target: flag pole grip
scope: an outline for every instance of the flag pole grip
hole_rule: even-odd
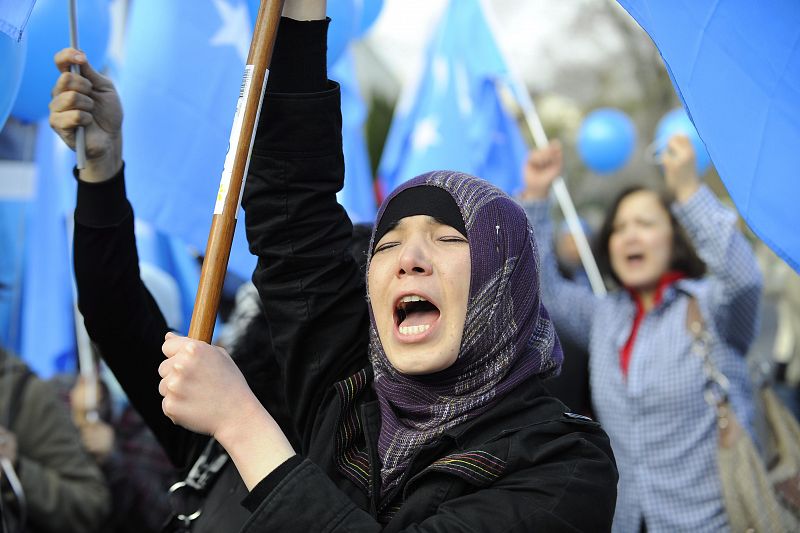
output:
[[[216,203],[189,331],[189,338],[211,342],[232,243],[240,201],[268,74],[268,67],[271,59],[283,6],[285,0],[261,0],[259,8],[231,133],[231,142],[229,146]]]
[[[76,166],[80,171],[86,167],[85,128],[83,126],[78,126],[75,133],[76,137]],[[77,19],[77,11],[76,0],[69,0],[69,18],[70,40],[70,48],[79,49]],[[73,73],[80,74],[80,69],[78,65],[72,64],[69,70]]]

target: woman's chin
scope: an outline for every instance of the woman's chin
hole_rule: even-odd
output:
[[[391,364],[398,372],[408,375],[421,375],[434,373],[445,369],[452,365],[457,358],[458,354],[460,339],[456,342],[446,342],[443,337],[436,334],[435,338],[426,337],[426,342],[403,343],[393,342],[391,347],[384,346],[387,358]]]
[[[411,376],[432,374],[448,368],[455,361],[455,357],[434,357],[428,356],[391,358],[390,361],[394,369],[402,374]]]

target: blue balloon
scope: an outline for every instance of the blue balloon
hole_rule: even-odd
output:
[[[658,123],[656,127],[654,145],[656,154],[660,154],[666,146],[669,139],[676,134],[682,134],[687,136],[691,141],[695,152],[696,160],[696,168],[699,175],[703,175],[711,164],[711,160],[705,146],[687,113],[683,108],[677,108],[664,115]]]
[[[18,97],[12,109],[12,115],[25,122],[35,122],[47,116],[51,92],[59,74],[52,60],[56,52],[70,45],[68,7],[70,3],[65,0],[37,0],[26,28],[28,43],[27,57]],[[80,0],[77,4],[79,46],[86,54],[93,67],[97,70],[102,70],[105,65],[110,33],[110,6],[108,0]]]
[[[635,144],[636,134],[634,124],[626,114],[616,109],[608,108],[603,108],[591,112],[584,120],[579,130],[577,142],[578,152],[585,165],[595,172],[605,174],[613,172],[623,167],[632,155]]]
[[[327,64],[330,66],[334,65],[344,52],[351,40],[356,36],[360,21],[360,13],[359,6],[356,5],[356,0],[328,0],[327,5],[327,15],[331,20],[328,32],[327,55]]]
[[[3,127],[17,96],[25,63],[27,38],[23,38],[22,42],[17,42],[5,33],[0,32],[0,77],[0,130]]]
[[[356,33],[356,37],[360,37],[364,35],[373,24],[378,17],[383,8],[384,0],[361,0],[362,4],[360,22]]]

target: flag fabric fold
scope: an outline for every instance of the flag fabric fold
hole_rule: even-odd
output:
[[[15,351],[19,350],[18,330],[20,306],[22,271],[26,228],[25,224],[26,203],[18,200],[6,200],[0,199],[0,249],[4,253],[0,253],[0,346],[7,347]]]
[[[0,0],[0,31],[8,35],[16,41],[20,41],[25,28],[35,3],[35,0]]]
[[[35,154],[35,183],[32,198],[13,202],[0,202],[0,243],[8,253],[0,258],[0,342],[21,356],[40,376],[49,377],[56,373],[75,370],[77,358],[76,330],[75,301],[71,246],[72,217],[77,186],[73,173],[75,155],[50,128],[45,120],[38,124]],[[188,329],[199,279],[199,266],[185,244],[143,223],[136,222],[136,236],[142,277],[173,328],[184,334]]]
[[[189,244],[201,253],[205,251],[217,192],[228,146],[229,136],[250,43],[255,14],[250,2],[243,0],[138,0],[131,5],[123,62],[119,67],[119,88],[125,114],[123,137],[125,141],[126,187],[137,216],[161,232]],[[345,188],[339,197],[355,222],[371,221],[375,215],[374,195],[364,140],[363,127],[366,111],[357,86],[352,58],[344,56],[332,69],[342,84],[343,128],[347,178]],[[228,269],[241,278],[250,279],[256,260],[249,252],[244,232],[243,213],[240,209]]]
[[[508,78],[509,71],[483,11],[480,0],[451,0],[428,47],[426,64],[411,99],[407,93],[401,99],[390,129],[378,173],[387,191],[423,172],[439,169],[459,170],[486,179],[509,193],[518,188],[521,169],[527,150],[517,124],[503,107],[496,82]]]
[[[739,212],[758,236],[791,266],[800,273],[800,241],[795,234],[800,223],[800,213],[795,204],[800,195],[800,148],[800,3],[796,0],[775,0],[768,2],[701,0],[619,0],[619,2],[650,36],[663,58],[675,87]]]
[[[245,63],[250,44],[254,17],[245,0],[138,0],[131,5],[123,61],[119,68],[119,88],[125,114],[122,136],[125,140],[126,182],[127,191],[138,217],[150,223],[158,230],[180,239],[203,253],[206,245]],[[250,278],[256,259],[248,252],[241,210],[228,268],[243,278]]]
[[[367,112],[357,81],[354,60],[351,52],[346,52],[331,68],[330,77],[338,81],[341,87],[341,95],[343,148],[345,163],[345,179],[343,188],[337,196],[338,201],[346,210],[354,223],[373,223],[376,215],[376,202],[374,185],[364,133],[364,128]]]
[[[182,241],[158,231],[151,225],[137,218],[135,225],[136,240],[140,266],[140,274],[145,284],[155,299],[169,327],[182,334],[187,334],[190,323],[200,278],[200,266]]]
[[[74,157],[50,128],[45,120],[38,124],[36,151],[36,178],[34,199],[27,205],[25,241],[21,291],[21,305],[18,340],[18,347],[12,346],[36,373],[43,377],[49,377],[56,373],[75,369],[77,355],[73,287],[69,233],[70,226],[65,208],[68,202],[74,203],[75,183],[71,173]]]

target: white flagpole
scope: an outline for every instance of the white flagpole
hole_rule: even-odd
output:
[[[77,163],[76,165],[78,169],[84,169],[86,164],[85,139],[85,130],[83,126],[76,127],[76,147]],[[69,0],[69,15],[70,37],[70,46],[78,50],[77,6],[75,0]],[[72,64],[69,70],[74,73],[79,73],[80,69],[78,65]]]
[[[480,0],[486,20],[504,57],[508,70],[508,79],[504,81],[509,85],[508,90],[512,95],[513,99],[521,109],[525,124],[536,147],[546,147],[549,142],[533,102],[527,90],[510,61],[502,42],[498,37],[500,34],[492,6],[485,0]],[[595,295],[602,296],[607,292],[587,238],[584,232],[564,179],[560,176],[552,183],[552,190],[558,202],[577,247],[580,258]]]
[[[84,406],[87,422],[92,423],[99,421],[99,378],[90,338],[84,324],[84,319],[78,308],[77,297],[77,288],[73,280],[72,286],[74,319],[78,357],[79,374],[84,384]],[[73,246],[74,216],[66,216],[67,240],[71,251]]]
[[[552,190],[564,215],[568,227],[575,240],[581,261],[589,279],[593,292],[597,295],[606,295],[606,289],[579,218],[563,178],[559,176],[552,184]],[[517,100],[520,104],[527,127],[536,147],[544,147],[549,143],[538,115],[531,99],[523,85],[512,92],[518,92]]]

